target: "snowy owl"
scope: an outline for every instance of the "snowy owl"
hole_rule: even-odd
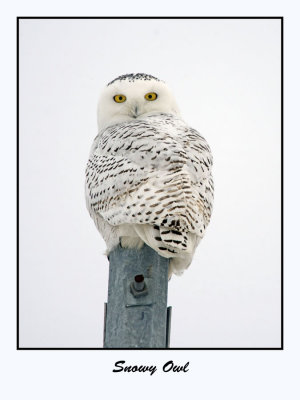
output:
[[[210,148],[204,138],[196,130],[191,128],[181,119],[175,99],[164,82],[148,74],[139,73],[119,76],[107,85],[99,99],[98,110],[98,134],[93,142],[86,170],[86,202],[90,214],[107,245],[107,254],[120,243],[122,247],[141,248],[145,243],[162,256],[170,259],[169,276],[173,273],[180,274],[189,266],[196,248],[203,236],[211,217],[213,199],[212,156]]]

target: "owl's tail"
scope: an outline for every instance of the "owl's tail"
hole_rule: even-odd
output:
[[[196,234],[188,232],[182,232],[174,228],[160,226],[147,224],[135,224],[134,228],[137,234],[146,244],[152,248],[163,257],[170,258],[169,277],[174,273],[178,275],[182,274],[185,269],[190,265],[195,250],[200,240],[200,239]]]

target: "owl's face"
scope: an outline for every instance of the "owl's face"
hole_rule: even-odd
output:
[[[159,113],[167,113],[175,115],[179,115],[179,111],[175,100],[165,83],[149,75],[143,74],[132,74],[121,76],[110,83],[104,90],[99,100],[98,107],[98,126],[99,130],[118,123],[136,120],[140,120],[149,115]]]

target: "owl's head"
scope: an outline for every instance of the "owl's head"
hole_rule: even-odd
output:
[[[167,86],[164,82],[150,75],[140,73],[135,74],[128,74],[120,76],[107,85],[100,97],[98,105],[98,126],[99,130],[118,123],[129,121],[142,119],[146,116],[158,113],[166,113],[175,115],[179,115],[179,111],[175,100]]]

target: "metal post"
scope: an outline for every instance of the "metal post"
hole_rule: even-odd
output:
[[[169,260],[160,256],[149,246],[144,245],[142,249],[126,249],[119,246],[109,254],[110,265],[109,270],[109,277],[108,300],[105,313],[104,348],[165,348],[169,346],[171,308],[167,308],[168,274]]]

